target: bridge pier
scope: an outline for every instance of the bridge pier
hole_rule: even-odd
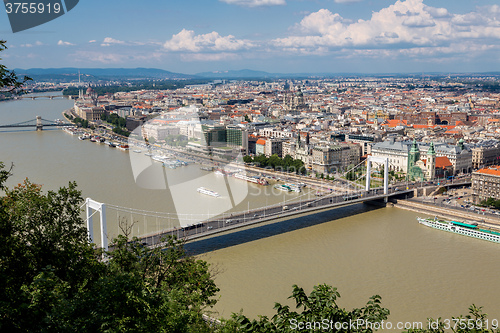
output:
[[[87,225],[89,240],[92,244],[94,241],[93,222],[92,218],[95,212],[99,212],[100,218],[101,248],[108,252],[107,230],[106,217],[106,208],[105,204],[101,203],[95,201],[90,198],[86,198],[86,203]]]
[[[41,116],[36,116],[36,131],[42,131],[43,129],[42,119]]]
[[[365,188],[367,192],[370,190],[371,176],[371,162],[382,163],[383,163],[384,167],[384,194],[388,195],[388,173],[389,165],[388,158],[384,158],[368,156],[367,161],[366,185],[366,187]]]

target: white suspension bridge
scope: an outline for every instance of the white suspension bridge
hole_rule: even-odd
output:
[[[89,198],[85,201],[87,216],[87,225],[90,241],[95,243],[93,216],[99,212],[99,230],[101,247],[107,250],[110,238],[107,226],[107,219],[112,217],[116,224],[121,227],[122,231],[137,236],[146,246],[161,246],[161,239],[165,236],[170,235],[185,239],[189,241],[223,232],[264,222],[279,218],[290,218],[299,214],[309,214],[354,204],[372,201],[386,202],[392,197],[404,197],[412,194],[414,189],[425,185],[419,182],[413,184],[407,183],[401,190],[396,186],[389,187],[389,164],[388,159],[375,158],[370,156],[367,160],[346,171],[342,177],[350,173],[358,174],[357,178],[351,181],[340,177],[336,185],[329,183],[333,189],[328,193],[323,192],[316,196],[312,191],[288,198],[277,204],[240,211],[228,211],[216,216],[212,215],[208,212],[204,214],[196,213],[181,214],[173,212],[164,212],[150,211],[97,202]],[[372,176],[372,163],[376,163],[383,168],[383,179],[380,186],[372,187],[374,183]],[[364,178],[364,186],[359,183]],[[366,163],[366,173],[358,173],[365,170]],[[183,222],[182,226],[179,221]]]

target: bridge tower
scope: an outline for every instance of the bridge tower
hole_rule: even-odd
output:
[[[371,162],[382,163],[384,164],[384,194],[388,194],[388,179],[389,159],[387,158],[368,156],[367,161],[366,185],[366,191],[370,191],[371,175]]]
[[[101,247],[106,251],[108,251],[107,231],[106,218],[106,208],[105,204],[95,201],[90,198],[87,198],[86,201],[87,228],[88,229],[89,241],[93,243],[94,242],[93,223],[92,216],[97,212],[99,212],[100,218]]]
[[[43,129],[42,119],[41,116],[36,116],[36,131],[42,131]]]

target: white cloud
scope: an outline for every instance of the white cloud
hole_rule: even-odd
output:
[[[425,6],[425,10],[434,18],[443,18],[451,16],[446,8],[439,8],[427,6]]]
[[[72,55],[75,61],[80,62],[89,62],[96,63],[94,62],[105,64],[109,64],[122,63],[123,61],[128,59],[127,55],[107,52],[81,51],[80,51]]]
[[[268,6],[280,5],[284,5],[286,4],[285,0],[219,0],[226,3],[231,4],[249,7]]]
[[[37,46],[45,45],[40,41],[36,41],[35,44]]]
[[[249,41],[237,40],[234,36],[230,35],[226,36],[221,36],[215,31],[207,34],[195,35],[194,31],[184,29],[177,34],[172,36],[172,38],[164,43],[163,46],[167,51],[188,51],[192,52],[211,51],[234,51],[253,46]]]
[[[101,44],[101,46],[109,46],[113,44],[125,44],[125,42],[120,40],[116,40],[116,39],[110,37],[106,37]]]
[[[353,3],[363,1],[361,0],[334,0],[335,3]]]
[[[226,61],[239,59],[240,57],[239,55],[232,53],[223,52],[221,53],[196,53],[182,54],[180,58],[184,61]]]
[[[68,42],[60,40],[59,40],[57,44],[57,45],[64,46],[70,46],[75,45],[75,44]]]
[[[95,40],[90,40],[89,43],[95,43],[97,41]]]
[[[474,39],[490,39],[488,44],[498,44],[500,37],[500,6],[479,7],[476,11],[460,15],[450,13],[444,8],[436,8],[425,5],[422,0],[398,0],[394,4],[373,13],[370,19],[350,22],[326,9],[322,9],[306,16],[291,30],[295,33],[288,37],[275,39],[274,45],[287,50],[293,49],[304,54],[316,51],[347,49],[401,49],[444,46],[462,41],[467,45],[474,45]]]

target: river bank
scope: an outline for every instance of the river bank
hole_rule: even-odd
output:
[[[457,209],[450,207],[445,208],[434,204],[426,202],[425,204],[417,202],[414,200],[398,200],[392,204],[394,207],[433,216],[437,216],[446,219],[458,220],[462,219],[471,222],[475,222],[486,227],[493,227],[500,230],[500,218],[498,218]]]

